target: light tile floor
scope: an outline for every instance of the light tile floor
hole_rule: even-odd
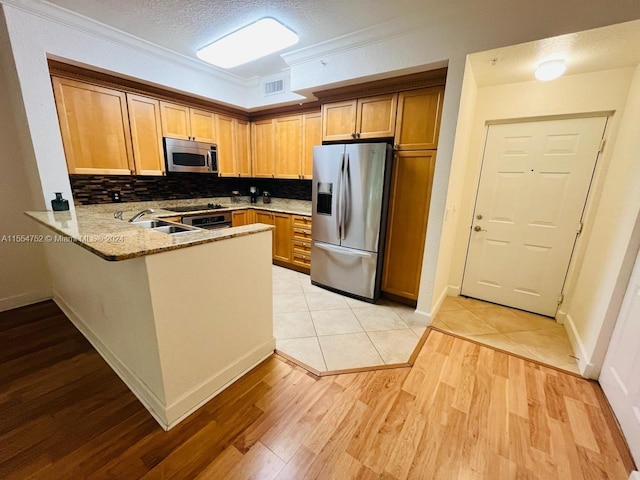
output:
[[[407,362],[425,329],[425,318],[415,314],[413,308],[383,299],[374,305],[334,293],[312,285],[309,276],[273,265],[274,333],[278,350],[320,372],[394,364]],[[485,344],[576,373],[577,367],[564,327],[550,318],[464,297],[447,297],[431,326]]]
[[[309,276],[273,265],[273,289],[274,333],[278,350],[320,372],[403,363],[407,362],[425,329],[426,319],[414,314],[413,308],[382,299],[375,305],[340,295],[312,285]]]
[[[578,374],[577,364],[564,327],[553,319],[514,309],[463,297],[447,297],[431,326],[454,333],[463,337],[557,367]]]

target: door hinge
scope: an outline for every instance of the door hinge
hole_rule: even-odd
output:
[[[584,225],[584,223],[582,222],[580,222],[579,225],[577,232],[578,235],[582,233]]]
[[[604,137],[601,141],[600,146],[598,152],[598,153],[602,153],[605,147],[606,143],[606,139]]]
[[[557,301],[558,305],[562,304],[564,300],[564,295],[562,292],[559,296]]]

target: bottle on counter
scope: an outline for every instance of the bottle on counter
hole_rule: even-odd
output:
[[[55,192],[56,198],[52,200],[51,199],[51,203],[53,211],[68,211],[69,209],[69,204],[68,200],[64,199],[63,200],[62,193],[60,192]]]

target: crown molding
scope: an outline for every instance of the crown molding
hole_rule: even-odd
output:
[[[167,62],[203,72],[219,79],[245,87],[253,83],[252,79],[248,82],[242,78],[201,61],[150,42],[87,17],[42,0],[0,0],[0,4],[6,5],[84,33],[146,54],[161,58]]]
[[[369,45],[380,43],[384,41],[405,36],[413,33],[423,28],[420,24],[420,20],[401,17],[373,26],[362,29],[322,42],[303,48],[292,51],[281,55],[287,64],[292,66],[311,61],[321,59],[326,56],[363,47]]]

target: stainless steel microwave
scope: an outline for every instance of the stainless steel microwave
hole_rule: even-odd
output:
[[[201,142],[164,137],[163,141],[164,147],[166,166],[167,172],[211,173],[218,173],[217,150],[217,146],[213,144]]]

